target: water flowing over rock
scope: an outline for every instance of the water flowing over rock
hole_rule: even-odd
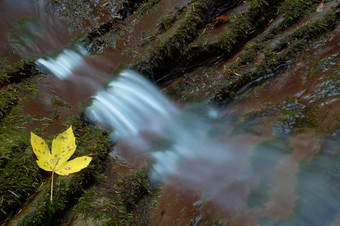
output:
[[[96,224],[121,225],[318,225],[338,225],[340,221],[340,198],[337,191],[340,181],[338,172],[340,144],[339,121],[339,46],[340,40],[339,5],[337,1],[308,0],[304,1],[281,0],[227,1],[208,0],[106,1],[26,1],[0,1],[0,85],[0,128],[0,173],[0,219],[6,224],[56,224],[82,225],[84,220]],[[44,194],[48,192],[48,178],[36,168],[30,151],[28,133],[37,130],[46,140],[63,130],[65,121],[74,126],[80,151],[93,156],[93,165],[78,176],[59,180],[56,184],[55,203],[49,203]]]

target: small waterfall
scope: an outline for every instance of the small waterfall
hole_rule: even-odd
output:
[[[201,104],[194,105],[181,109],[174,104],[153,85],[139,74],[131,70],[124,70],[112,81],[108,84],[107,88],[100,91],[93,97],[92,104],[86,110],[88,117],[97,124],[103,125],[112,131],[111,139],[115,141],[119,139],[123,139],[134,146],[144,149],[145,153],[155,158],[153,175],[159,179],[163,176],[169,174],[176,173],[177,164],[184,160],[195,159],[207,160],[218,159],[225,162],[227,153],[220,148],[207,152],[208,149],[214,149],[216,145],[212,145],[209,132],[214,130],[213,121],[218,115],[217,111]],[[159,150],[153,146],[147,137],[143,136],[143,133],[153,134],[159,142],[166,144],[166,148]]]
[[[84,56],[88,55],[86,50],[82,47],[82,46],[79,45],[75,46],[75,50],[68,49],[64,49],[56,58],[50,57],[52,56],[47,56],[46,59],[42,58],[38,59],[36,62],[37,66],[41,68],[42,69],[46,69],[52,73],[57,77],[60,79],[64,79],[72,77],[74,74],[73,68],[79,65],[81,65],[85,64],[84,60]]]
[[[321,208],[325,209],[321,215],[314,215],[313,204],[304,204],[292,218],[286,221],[298,221],[303,225],[312,225],[315,220],[322,222],[330,220],[340,211],[338,199],[333,190],[329,191],[328,183],[321,174],[315,172],[303,174],[303,184],[297,184],[297,170],[299,170],[299,160],[290,155],[292,149],[288,144],[290,138],[281,139],[247,134],[243,136],[234,135],[236,130],[247,130],[252,124],[245,124],[239,128],[235,128],[231,118],[226,117],[221,118],[217,110],[204,104],[188,104],[184,107],[178,107],[159,91],[156,87],[135,71],[129,70],[124,70],[105,86],[100,86],[92,75],[99,72],[86,62],[87,53],[80,47],[61,51],[60,55],[53,57],[47,57],[37,60],[37,64],[49,70],[61,79],[74,81],[75,86],[84,79],[86,84],[96,87],[96,93],[92,98],[92,103],[86,110],[87,116],[95,123],[102,125],[112,131],[111,140],[123,140],[152,158],[152,169],[150,173],[152,181],[162,181],[167,184],[179,184],[184,188],[200,193],[202,199],[196,203],[197,207],[212,204],[218,207],[221,212],[244,218],[251,216],[260,216],[268,211],[276,213],[295,204],[295,192],[296,186],[300,189],[299,194],[305,200],[319,200]],[[329,171],[329,167],[325,166],[326,158],[311,164],[325,172]],[[86,73],[92,76],[81,76],[76,72],[78,67],[87,68]],[[262,210],[253,207],[259,204],[264,206]],[[274,201],[267,204],[269,197],[275,197]],[[151,134],[153,138],[151,139],[145,134]],[[328,217],[329,212],[333,217]],[[314,183],[318,181],[323,183]]]
[[[117,78],[110,82],[107,89],[99,91],[93,98],[92,106],[87,109],[87,113],[90,118],[97,123],[109,125],[112,131],[113,129],[112,139],[115,140],[138,134],[141,130],[147,130],[155,133],[159,133],[163,124],[179,113],[179,109],[176,107],[150,83],[135,72],[130,70],[122,71]]]

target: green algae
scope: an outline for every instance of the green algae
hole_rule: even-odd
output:
[[[216,217],[206,217],[202,219],[198,219],[199,225],[206,226],[230,226],[233,224],[226,223],[221,221],[215,218],[218,218]]]
[[[242,12],[234,16],[228,24],[229,31],[226,32],[217,36],[217,47],[227,52],[231,52],[235,47],[238,42],[246,39],[253,30],[257,27],[264,21],[264,17],[266,10],[273,6],[277,1],[271,2],[270,1],[259,0],[255,1],[252,1],[249,3],[250,5],[246,12]]]
[[[144,31],[140,36],[141,41],[138,45],[139,49],[159,38],[158,36],[162,34],[168,30],[178,21],[180,16],[182,16],[182,15],[184,11],[187,7],[187,4],[186,6],[180,7],[174,7],[174,9],[170,11],[167,15],[160,18],[158,23],[155,26],[156,29],[152,31]],[[137,10],[137,15],[138,13],[141,10]]]
[[[201,61],[207,62],[208,61],[217,62],[223,58],[225,58],[239,49],[241,45],[242,45],[264,26],[273,15],[275,8],[279,1],[264,1],[261,0],[257,1],[249,1],[247,9],[236,14],[232,17],[229,22],[224,25],[226,32],[217,35],[216,40],[210,41],[211,40],[199,41],[199,39],[205,40],[204,35],[199,36],[196,43],[186,50],[182,55],[185,63],[184,67],[188,67],[191,65]]]

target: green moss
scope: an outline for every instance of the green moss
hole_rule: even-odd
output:
[[[30,121],[30,117],[23,114],[22,106],[15,103],[2,118],[0,122],[0,128],[1,132],[0,139],[0,197],[2,201],[0,208],[0,220],[4,220],[8,216],[12,214],[21,205],[25,202],[27,198],[33,194],[42,181],[43,177],[40,171],[36,166],[35,160],[32,156],[31,152],[27,152],[30,143],[24,124]],[[14,93],[17,100],[21,100],[25,98],[26,93],[30,93],[30,85],[28,85],[27,81],[19,84],[13,84],[1,89],[1,92]],[[5,98],[6,94],[1,96]]]
[[[140,6],[136,12],[137,14],[141,15],[145,15],[152,12],[153,9],[154,11],[154,6],[158,4],[161,0],[149,0],[147,1]]]
[[[8,85],[0,90],[0,126],[1,130],[0,141],[0,166],[5,163],[8,159],[12,157],[13,149],[21,150],[14,147],[21,147],[24,151],[25,147],[18,144],[23,140],[26,140],[24,143],[27,143],[26,137],[26,131],[24,125],[32,119],[30,117],[24,115],[21,103],[27,99],[27,98],[32,97],[35,89],[35,79],[31,79],[30,81],[26,80],[18,84],[14,84]]]
[[[56,106],[62,107],[66,107],[70,108],[70,104],[69,106],[65,101],[58,97],[52,97],[51,102],[52,106],[58,107]]]
[[[23,114],[23,104],[26,100],[35,96],[36,84],[39,77],[35,76],[28,79],[23,80],[19,83],[13,83],[4,87],[0,91],[0,114],[1,112],[0,125],[1,132],[0,139],[0,198],[1,202],[0,209],[0,221],[16,213],[17,209],[22,206],[29,197],[36,193],[38,188],[44,181],[50,175],[39,169],[37,165],[30,146],[29,133],[25,128],[25,124],[31,122],[32,118]],[[65,208],[67,203],[75,196],[80,193],[86,185],[93,182],[102,169],[101,162],[111,148],[108,146],[108,135],[83,122],[82,120],[76,118],[69,121],[77,130],[76,134],[78,143],[79,142],[77,155],[86,153],[94,157],[93,164],[86,170],[81,175],[77,175],[68,180],[61,180],[56,188],[55,195],[55,203],[51,205],[48,201],[49,186],[45,187],[45,198],[41,199],[39,208],[33,213],[32,212],[26,217],[32,220],[22,220],[30,225],[40,222],[46,222],[48,217],[52,216]],[[64,106],[63,102],[54,98],[54,103],[59,106]],[[35,131],[39,134],[45,129],[40,127],[41,132]],[[47,142],[51,145],[51,139]],[[40,216],[39,213],[45,213]]]
[[[8,114],[11,109],[11,108],[17,104],[18,98],[18,93],[15,87],[13,86],[7,86],[6,88],[2,88],[0,91],[0,120]]]
[[[334,28],[340,16],[340,11],[335,9],[334,10],[328,13],[321,18],[319,18],[303,26],[290,35],[286,36],[286,38],[282,39],[279,44],[275,50],[276,52],[280,51],[284,48],[289,44],[294,46],[295,47],[303,46],[304,42],[307,42],[314,39],[324,33]]]
[[[248,37],[252,30],[259,26],[265,19],[266,11],[269,7],[274,7],[268,1],[260,0],[254,0],[249,3],[250,7],[244,12],[241,12],[232,17],[230,22],[228,25],[228,31],[224,33],[217,36],[217,46],[225,51],[230,52],[234,49],[238,42],[244,40]]]
[[[298,29],[294,32],[285,36],[276,47],[269,54],[268,51],[261,64],[257,65],[255,69],[244,73],[237,73],[242,76],[235,76],[235,70],[229,70],[224,72],[225,76],[229,80],[224,84],[220,84],[223,86],[219,92],[215,95],[214,100],[215,103],[220,103],[227,98],[232,98],[237,95],[237,92],[244,87],[256,82],[256,81],[261,82],[267,78],[275,75],[276,71],[287,64],[291,60],[298,56],[298,54],[303,52],[308,45],[310,45],[311,41],[315,40],[325,33],[331,30],[335,27],[336,22],[339,18],[340,14],[338,10],[334,9],[332,11],[326,14],[321,19],[316,19]]]
[[[266,43],[269,40],[273,38],[280,32],[282,33],[283,31],[291,26],[303,17],[307,17],[310,13],[315,12],[316,5],[321,2],[316,0],[314,1],[304,1],[290,0],[286,0],[278,7],[277,11],[277,15],[283,15],[283,19],[276,25],[271,28],[268,33],[261,35],[254,40],[251,44],[247,46],[244,53],[240,55],[240,61],[233,67],[237,68],[241,65],[252,63],[251,62],[255,59],[259,52],[265,50],[264,55],[268,57],[272,56],[273,52],[272,48],[267,46]],[[238,72],[236,69],[234,71]]]
[[[176,18],[173,13],[172,11],[169,15],[165,16],[160,19],[158,24],[156,25],[160,31],[164,31],[171,27],[171,26],[174,22],[176,19]]]
[[[22,205],[28,197],[34,193],[36,188],[41,184],[42,178],[41,174],[38,168],[36,167],[34,158],[30,154],[24,153],[19,154],[21,155],[13,155],[6,165],[0,169],[1,176],[0,179],[0,196],[2,200],[2,204],[0,208],[1,213],[0,218],[2,220],[7,216],[13,213],[14,209]]]
[[[295,23],[300,19],[305,16],[311,13],[316,11],[317,4],[321,4],[319,0],[308,0],[304,1],[296,0],[287,0],[282,3],[282,4],[278,9],[278,13],[282,15],[283,15],[283,20],[269,32],[269,35],[272,36],[276,35],[289,27]]]
[[[25,60],[21,60],[11,65],[5,65],[0,68],[0,87],[2,87],[8,84],[21,81],[23,79],[32,76],[32,75],[37,73],[37,71],[34,66],[33,63],[26,62]]]
[[[73,157],[85,155],[90,155],[93,159],[88,167],[79,172],[68,177],[57,177],[54,187],[53,203],[49,199],[50,187],[46,187],[44,190],[44,195],[39,198],[36,210],[30,212],[21,218],[18,225],[47,224],[54,222],[56,215],[61,213],[69,208],[69,204],[74,202],[79,198],[83,191],[95,182],[100,178],[99,174],[102,172],[103,168],[102,162],[106,157],[111,148],[108,144],[108,134],[86,123],[78,117],[73,117],[65,124],[72,125],[76,139],[77,149]]]
[[[155,76],[151,79],[157,80],[157,74],[161,72],[165,68],[173,67],[175,65],[169,65],[169,62],[177,62],[178,58],[184,47],[197,37],[198,33],[204,26],[207,21],[211,20],[212,16],[207,13],[213,9],[218,7],[224,4],[230,4],[232,5],[237,3],[222,3],[218,1],[208,0],[196,0],[191,3],[183,12],[180,18],[177,23],[180,24],[174,31],[172,35],[164,40],[158,40],[155,48],[151,51],[147,52],[141,60],[136,62],[134,65],[135,68],[140,71]]]
[[[91,218],[91,222],[95,221],[104,225],[148,225],[148,219],[150,216],[150,210],[153,198],[156,194],[156,190],[150,187],[147,172],[143,170],[141,170],[125,176],[117,181],[113,181],[112,178],[104,183],[110,189],[98,189],[96,186],[86,192],[79,200],[73,211],[73,215],[79,215],[84,217],[84,221],[88,222]]]

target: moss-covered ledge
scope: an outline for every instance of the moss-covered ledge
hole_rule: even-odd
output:
[[[217,91],[213,98],[212,102],[219,104],[233,98],[252,84],[262,82],[266,79],[274,76],[276,72],[303,51],[311,42],[316,40],[323,34],[328,32],[333,29],[339,21],[340,17],[340,11],[338,8],[334,8],[330,12],[326,14],[321,18],[316,19],[303,26],[292,33],[287,35],[282,39],[280,41],[271,53],[266,53],[264,60],[253,70],[245,73],[239,72],[236,76],[233,70],[226,73],[227,80],[223,83],[220,84],[220,91]]]
[[[11,220],[10,224],[17,225],[39,225],[50,224],[56,221],[57,216],[64,211],[68,210],[77,200],[87,188],[99,181],[101,177],[100,174],[103,169],[103,163],[111,149],[108,134],[92,125],[85,123],[79,116],[75,116],[66,123],[66,126],[72,125],[76,139],[77,149],[73,157],[88,155],[93,158],[89,166],[78,173],[66,177],[58,176],[54,186],[53,201],[50,203],[50,181],[49,174],[39,169],[32,154],[31,147],[27,148],[29,153],[27,155],[31,156],[29,160],[26,164],[32,167],[30,170],[35,172],[40,171],[35,174],[40,175],[40,178],[46,178],[46,180],[40,180],[32,189],[38,192],[31,201],[22,207],[23,208],[17,216]],[[48,143],[52,143],[50,138]]]
[[[33,62],[23,59],[13,64],[9,65],[0,66],[0,87],[4,87],[6,85],[13,83],[17,83],[21,81],[26,78],[28,78],[38,73],[38,71],[35,66]],[[1,63],[1,58],[0,61]]]
[[[205,24],[211,22],[219,12],[215,12],[217,8],[221,8],[224,10],[230,9],[239,3],[239,1],[227,1],[205,0],[195,0],[184,10],[182,17],[178,19],[179,26],[174,31],[172,35],[164,40],[158,40],[155,47],[146,52],[143,57],[135,62],[133,67],[144,74],[147,74],[149,78],[154,81],[158,80],[170,71],[177,67],[178,62],[178,58],[184,47],[194,40],[199,34],[200,30],[204,28]]]

